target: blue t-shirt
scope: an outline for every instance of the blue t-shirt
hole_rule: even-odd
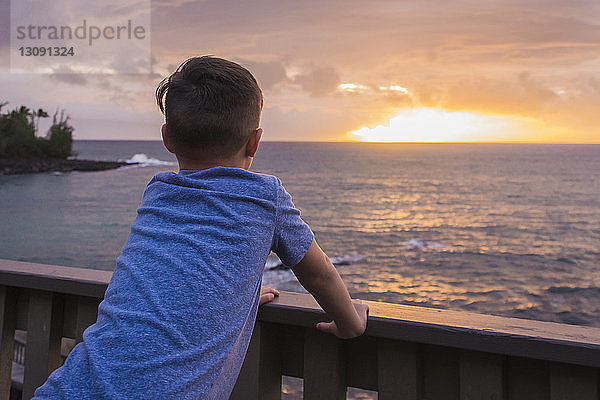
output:
[[[269,251],[274,251],[286,265],[295,266],[304,256],[313,241],[313,235],[278,178],[237,168],[216,167],[197,171],[164,172],[156,174],[146,187],[140,207],[99,309],[97,322],[85,330],[82,343],[75,346],[62,367],[53,372],[45,384],[36,391],[35,398],[94,399],[153,399],[160,398],[183,399],[227,399],[235,383],[248,346],[257,311],[263,270]]]

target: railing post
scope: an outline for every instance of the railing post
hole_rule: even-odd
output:
[[[341,341],[331,334],[327,334],[316,330],[316,328],[306,328],[304,338],[304,400],[339,400],[346,399],[346,374],[343,359],[343,347]]]
[[[42,385],[52,371],[61,365],[60,353],[61,347],[63,308],[63,297],[46,291],[30,290],[27,323],[27,344],[25,356],[25,370],[23,386],[23,399],[29,399],[33,396],[35,389]]]
[[[4,286],[0,286],[0,332],[1,336],[0,341],[0,400],[9,400],[11,381],[12,364],[14,348],[14,341],[16,318],[16,307],[17,293],[16,289]]]

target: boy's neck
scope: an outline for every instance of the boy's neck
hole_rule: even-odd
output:
[[[165,133],[165,125],[163,125],[163,141],[167,150],[175,154],[179,165],[179,170],[202,170],[220,166],[222,167],[237,168],[249,170],[258,147],[259,142],[262,134],[262,129],[258,128],[249,138],[246,144],[233,154],[226,156],[217,156],[214,154],[201,153],[184,155],[176,153],[169,145],[167,137]]]
[[[252,158],[251,157],[217,160],[203,160],[185,159],[177,156],[179,166],[179,170],[202,170],[221,166],[219,167],[239,168],[248,170],[252,162]]]

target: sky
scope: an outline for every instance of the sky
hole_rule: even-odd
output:
[[[157,84],[188,57],[208,54],[232,60],[248,68],[257,78],[265,97],[261,124],[264,140],[299,141],[513,141],[570,143],[600,143],[600,4],[597,0],[417,1],[293,1],[285,0],[231,1],[145,0],[105,0],[99,13],[98,2],[22,0],[30,9],[15,16],[13,3],[12,25],[6,17],[8,0],[0,0],[0,46],[4,63],[0,62],[0,101],[54,111],[57,107],[66,109],[75,128],[75,139],[159,139],[162,120],[153,96]],[[118,69],[146,67],[122,41],[117,49],[104,52],[99,44],[79,63],[63,63],[44,73],[28,73],[7,63],[8,31],[14,35],[17,17],[74,24],[89,9],[89,20],[108,25],[127,18],[141,18],[145,3],[148,10],[147,73],[120,73]],[[108,63],[119,66],[113,73],[97,73],[94,67]]]

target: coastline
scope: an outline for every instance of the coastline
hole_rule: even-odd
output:
[[[71,159],[39,158],[32,158],[28,159],[8,159],[0,160],[0,175],[11,175],[50,172],[61,172],[84,171],[100,171],[114,169],[128,165],[137,164],[120,161],[101,161],[81,159]]]

